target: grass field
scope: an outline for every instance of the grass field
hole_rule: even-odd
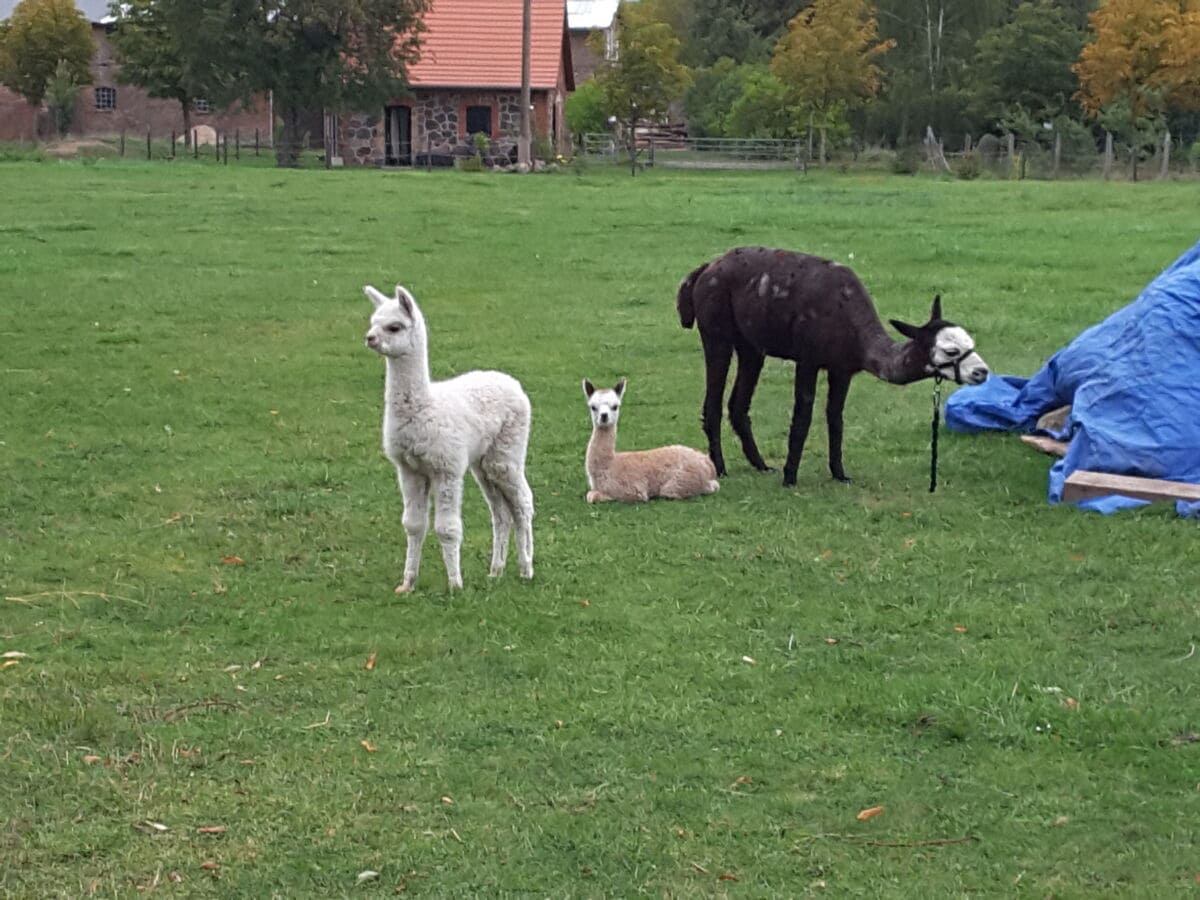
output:
[[[582,459],[589,426],[579,381],[630,378],[619,443],[627,449],[680,441],[701,446],[702,351],[674,315],[675,285],[696,264],[738,243],[789,246],[851,263],[886,317],[923,321],[935,291],[998,373],[1031,374],[1059,345],[1122,304],[1197,239],[1200,184],[1015,183],[757,173],[589,173],[545,176],[306,171],[107,161],[0,165],[0,647],[26,655],[0,670],[0,893],[11,897],[176,896],[680,897],[1194,896],[1200,871],[1200,637],[1197,528],[1163,505],[1107,518],[1045,503],[1047,460],[1006,436],[942,436],[940,490],[927,493],[930,384],[899,388],[860,376],[847,403],[847,488],[827,478],[823,417],[816,417],[796,490],[750,470],[726,431],[730,474],[714,498],[631,507],[587,506]],[[535,406],[529,474],[537,499],[536,580],[486,580],[491,529],[477,488],[467,485],[462,592],[450,596],[432,533],[417,594],[398,599],[404,541],[394,474],[378,447],[383,365],[361,342],[370,308],[360,286],[402,281],[428,316],[435,378],[476,367],[504,368],[522,380]],[[792,393],[787,365],[770,361],[753,407],[766,458],[782,462]]]

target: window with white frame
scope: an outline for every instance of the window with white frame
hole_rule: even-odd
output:
[[[108,86],[100,86],[95,88],[94,92],[95,98],[95,109],[98,111],[112,111],[116,109],[116,105],[117,93],[116,88]]]
[[[212,112],[212,106],[210,101],[205,98],[197,98],[193,100],[193,111],[200,114],[208,114]]]

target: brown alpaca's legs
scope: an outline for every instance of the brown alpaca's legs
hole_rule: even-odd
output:
[[[762,353],[746,344],[737,346],[738,366],[734,387],[729,400],[729,414],[732,427],[740,439],[744,454],[754,468],[762,472],[771,471],[762,458],[753,436],[749,412],[753,394],[763,366],[765,357]]]
[[[826,414],[829,448],[829,466],[832,477],[842,483],[850,483],[851,479],[846,474],[843,467],[842,452],[843,426],[843,413],[852,375],[830,370],[828,374],[828,385]]]
[[[783,486],[794,486],[796,482],[796,475],[811,422],[818,370],[797,364],[795,372],[794,406],[789,438],[789,449],[783,472]]]
[[[706,392],[702,412],[702,426],[708,442],[708,452],[719,476],[726,475],[726,470],[721,445],[721,410],[725,384],[732,356],[732,345],[706,333],[702,329],[701,336],[705,355],[706,371]]]

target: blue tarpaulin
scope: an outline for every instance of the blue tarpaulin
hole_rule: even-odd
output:
[[[1070,404],[1071,412],[1061,431],[1051,436],[1069,442],[1068,453],[1050,469],[1049,501],[1061,502],[1063,482],[1076,469],[1200,484],[1200,242],[1156,278],[1131,303],[1090,328],[1054,354],[1040,371],[1028,379],[1012,376],[993,376],[981,385],[962,387],[947,399],[946,426],[961,433],[987,430],[1034,431],[1040,415]],[[1079,506],[1105,513],[1145,505],[1146,501],[1112,495],[1081,502]],[[1176,502],[1178,514],[1200,519],[1200,503]]]

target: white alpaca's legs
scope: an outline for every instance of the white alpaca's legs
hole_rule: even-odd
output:
[[[534,548],[533,533],[534,503],[533,494],[523,473],[519,471],[501,486],[510,505],[515,522],[516,540],[520,576],[528,579],[533,577],[533,556]]]
[[[402,466],[396,466],[404,505],[402,520],[407,539],[406,558],[403,583],[396,588],[396,593],[405,593],[413,589],[419,573],[422,549],[428,525],[429,480],[415,471]]]
[[[480,466],[473,466],[472,472],[484,495],[491,513],[493,532],[492,559],[489,575],[495,577],[502,575],[506,566],[509,540],[513,522],[513,516],[507,500],[500,488],[491,482]]]
[[[448,475],[441,475],[434,480],[433,488],[434,500],[434,529],[441,546],[450,588],[457,589],[463,587],[460,568],[460,550],[462,538],[461,506],[462,496],[462,476]]]

